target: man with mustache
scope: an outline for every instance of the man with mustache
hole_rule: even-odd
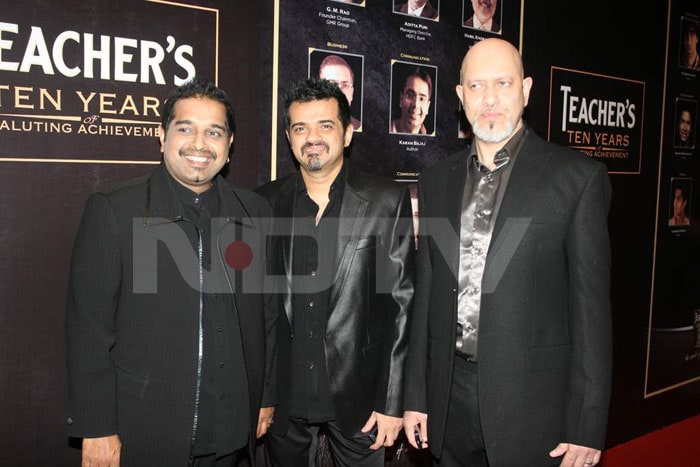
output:
[[[263,435],[272,422],[275,398],[273,364],[277,311],[272,305],[272,295],[263,293],[266,235],[271,229],[269,204],[253,192],[232,187],[218,174],[227,163],[235,129],[233,111],[225,93],[208,80],[196,78],[174,90],[163,105],[159,136],[163,160],[153,173],[92,195],[87,203],[73,250],[66,318],[68,378],[68,436],[82,438],[82,466],[105,467],[179,466],[184,467],[234,467],[239,458],[253,456],[256,438]]]
[[[497,0],[471,0],[473,11],[473,15],[463,22],[465,27],[466,27],[488,31],[500,34],[501,30],[500,26],[494,17],[497,7]]]
[[[407,187],[391,180],[360,172],[344,157],[353,137],[349,104],[341,89],[331,81],[313,78],[293,83],[286,93],[285,120],[288,143],[301,170],[264,185],[257,190],[272,203],[275,216],[279,276],[287,279],[282,292],[285,311],[279,318],[278,349],[278,405],[275,410],[276,421],[264,441],[267,465],[296,467],[314,465],[319,429],[326,430],[331,454],[337,466],[384,467],[384,446],[392,446],[401,429],[404,368],[414,281],[414,240],[410,195]]]
[[[408,441],[415,447],[430,448],[437,466],[502,467],[586,467],[598,464],[605,441],[611,381],[610,249],[607,224],[611,189],[605,165],[578,152],[543,140],[521,119],[532,89],[532,78],[525,76],[519,51],[507,41],[490,37],[474,44],[463,59],[457,93],[474,134],[470,147],[421,172],[418,185],[420,218],[416,293],[406,371],[404,424]]]

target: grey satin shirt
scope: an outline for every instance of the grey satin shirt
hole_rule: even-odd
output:
[[[460,226],[460,248],[457,307],[457,327],[456,352],[471,361],[477,361],[477,342],[481,296],[481,287],[487,255],[495,223],[507,185],[511,170],[528,129],[524,126],[497,152],[494,161],[496,166],[492,171],[479,162],[476,152],[476,145],[472,143],[467,162],[467,175],[463,193]]]

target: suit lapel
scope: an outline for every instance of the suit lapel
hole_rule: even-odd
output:
[[[527,217],[530,211],[529,207],[533,199],[535,188],[539,185],[537,180],[541,177],[551,153],[545,150],[540,143],[539,138],[530,131],[513,165],[506,192],[502,202],[493,232],[492,241],[497,238],[508,219]]]
[[[293,276],[292,263],[294,244],[293,245],[294,231],[294,222],[296,195],[298,184],[302,183],[300,173],[296,173],[285,181],[280,190],[280,195],[275,208],[275,213],[277,220],[276,229],[279,234],[281,252],[284,264],[284,273],[286,277],[286,292],[284,295],[284,309],[291,327],[293,324],[292,287]]]
[[[456,158],[450,169],[444,193],[444,203],[446,211],[446,216],[456,235],[449,235],[444,239],[452,244],[456,238],[457,243],[450,245],[446,251],[452,251],[456,252],[450,259],[450,268],[456,279],[458,277],[459,265],[459,255],[460,247],[459,243],[461,222],[461,214],[463,193],[466,181],[468,152],[465,152],[462,157]]]
[[[333,283],[330,297],[329,310],[333,309],[342,288],[355,252],[358,240],[361,236],[368,203],[367,199],[361,196],[357,188],[360,183],[352,166],[348,166],[348,170],[338,226],[338,238],[335,259],[335,268],[336,272]]]

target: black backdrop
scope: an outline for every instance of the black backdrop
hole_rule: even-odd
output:
[[[668,3],[656,1],[643,6],[636,0],[595,0],[572,2],[526,0],[523,5],[522,49],[527,73],[533,76],[535,85],[525,117],[538,133],[546,137],[549,121],[549,79],[551,66],[587,70],[646,82],[646,98],[641,172],[636,175],[611,175],[613,190],[610,227],[613,249],[614,380],[607,446],[612,446],[700,412],[700,384],[695,382],[645,398],[645,369],[656,234],[657,199],[664,118]],[[78,466],[78,452],[67,445],[64,428],[65,408],[65,376],[63,324],[67,273],[70,250],[87,194],[122,179],[150,171],[152,166],[137,164],[83,163],[12,161],[16,154],[7,153],[13,133],[0,130],[0,280],[0,408],[4,423],[0,429],[0,464],[16,466]],[[251,187],[268,179],[270,153],[266,148],[271,123],[259,117],[270,111],[268,85],[272,66],[267,60],[272,41],[271,2],[219,1],[198,2],[219,11],[219,82],[229,93],[237,113],[237,132],[232,167],[226,178],[232,183]],[[67,10],[74,1],[3,2],[0,22],[35,24],[25,18],[47,9]],[[156,140],[143,139],[133,159],[152,159],[158,148]],[[0,86],[15,79],[17,74],[0,70]],[[150,20],[159,24],[172,21],[168,15],[157,15]],[[1,95],[0,111],[7,111],[7,94]],[[117,8],[126,2],[104,0],[100,2]],[[42,154],[29,140],[25,149]],[[281,143],[278,157],[290,157]],[[698,96],[696,77],[694,96]]]

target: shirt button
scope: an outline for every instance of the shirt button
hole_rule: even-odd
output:
[[[479,293],[479,289],[476,287],[470,286],[472,287],[468,287],[466,291],[469,296],[473,296]]]
[[[220,368],[224,368],[225,364],[224,362],[220,362],[219,365]]]
[[[221,395],[218,397],[219,401],[223,401],[224,399],[224,395]]]
[[[68,425],[72,425],[74,423],[74,419],[73,421],[72,417],[68,417],[70,418],[67,418],[67,423]]]
[[[315,270],[311,272],[311,276],[315,276],[316,275],[316,271]]]
[[[314,307],[314,302],[312,301],[309,302],[309,307]]]
[[[492,211],[493,210],[488,209],[484,209],[482,212],[482,213],[484,216],[488,216],[491,215]]]
[[[220,333],[224,331],[224,330],[223,326],[219,325],[216,329],[216,331]]]
[[[308,367],[311,371],[314,367],[314,363],[312,362],[310,362]]]

